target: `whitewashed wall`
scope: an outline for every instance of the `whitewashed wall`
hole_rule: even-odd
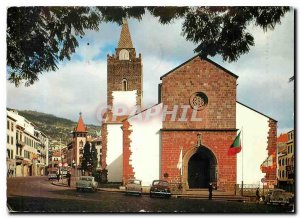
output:
[[[130,135],[131,144],[130,142],[130,149],[132,153],[129,159],[135,173],[135,178],[142,180],[142,185],[147,186],[151,185],[152,181],[159,178],[160,152],[160,130],[162,127],[162,122],[160,114],[153,116],[150,114],[155,114],[155,111],[161,111],[162,105],[163,104],[159,104],[133,117],[128,120],[131,125],[132,132]]]
[[[116,107],[124,107],[124,113],[120,115],[126,115],[130,114],[132,110],[136,107],[137,103],[136,105],[137,90],[132,90],[134,91],[114,91],[112,92],[113,100],[113,106]]]
[[[123,149],[123,132],[121,128],[122,124],[108,124],[107,127],[107,155],[106,159],[108,174],[107,176],[108,182],[122,182],[123,160],[123,155],[122,157]]]
[[[239,130],[243,128],[242,139],[242,151],[237,154],[237,183],[241,185],[242,177],[242,164],[243,166],[243,178],[244,184],[255,184],[259,185],[261,180],[265,174],[261,172],[260,167],[261,163],[265,160],[268,155],[267,146],[267,140],[269,128],[268,123],[269,118],[237,102],[236,107],[236,117],[237,121],[236,125]],[[242,154],[243,156],[243,165],[242,162]]]

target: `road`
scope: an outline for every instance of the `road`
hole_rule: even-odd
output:
[[[288,212],[290,209],[280,206],[262,205],[250,203],[209,200],[174,198],[169,199],[155,198],[150,198],[147,194],[141,197],[133,196],[127,196],[122,193],[100,191],[95,193],[76,192],[74,188],[55,186],[48,181],[46,177],[20,177],[18,178],[9,178],[7,181],[7,206],[11,212],[85,212],[160,212],[209,213],[277,213]]]

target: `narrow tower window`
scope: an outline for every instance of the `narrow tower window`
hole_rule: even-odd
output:
[[[122,91],[127,91],[128,90],[128,86],[127,81],[128,80],[124,79],[122,81]]]

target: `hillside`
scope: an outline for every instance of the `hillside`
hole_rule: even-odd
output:
[[[35,111],[25,110],[17,110],[20,115],[25,117],[28,121],[32,122],[40,130],[48,136],[50,140],[50,145],[53,145],[60,141],[65,145],[69,142],[72,135],[70,134],[73,130],[76,127],[77,123],[68,119],[57,117],[53,115],[39,112]],[[87,125],[86,123],[86,125],[88,129],[88,134],[94,136],[96,136],[96,131],[100,132],[100,126],[92,125]]]

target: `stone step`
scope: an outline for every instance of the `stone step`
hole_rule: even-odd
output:
[[[212,200],[218,200],[235,201],[240,201],[244,202],[245,201],[249,202],[250,200],[250,198],[246,197],[231,195],[213,195]],[[172,195],[174,198],[181,198],[198,199],[208,199],[208,195],[201,195],[189,194],[175,195],[176,194]]]

